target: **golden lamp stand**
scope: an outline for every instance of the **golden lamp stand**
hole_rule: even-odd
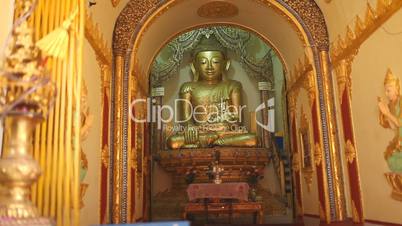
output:
[[[40,165],[35,161],[31,155],[32,151],[32,145],[33,131],[38,123],[44,119],[51,104],[54,98],[55,88],[46,75],[43,60],[39,51],[33,41],[33,30],[28,26],[27,15],[32,14],[34,6],[31,1],[27,0],[22,2],[23,6],[22,15],[24,20],[14,25],[7,51],[6,50],[5,59],[0,66],[0,118],[3,123],[5,135],[4,139],[3,152],[0,159],[0,225],[4,226],[13,225],[52,225],[52,220],[45,218],[41,218],[37,209],[30,199],[31,189],[32,184],[36,182],[41,173]]]

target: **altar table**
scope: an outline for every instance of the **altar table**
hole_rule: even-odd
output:
[[[229,223],[232,223],[232,214],[235,213],[242,213],[240,214],[250,213],[254,214],[254,223],[257,223],[257,215],[259,219],[258,223],[263,223],[263,211],[262,204],[257,202],[249,202],[248,197],[249,187],[247,183],[227,183],[217,184],[204,183],[200,184],[193,184],[189,185],[187,192],[190,202],[185,207],[183,215],[183,219],[187,219],[188,214],[205,214],[207,223],[208,223],[208,213],[223,214],[229,214]]]
[[[193,201],[197,199],[209,198],[230,199],[236,199],[242,201],[247,201],[249,192],[249,184],[242,182],[237,183],[226,183],[218,184],[208,183],[190,184],[187,190],[187,193],[190,201]]]

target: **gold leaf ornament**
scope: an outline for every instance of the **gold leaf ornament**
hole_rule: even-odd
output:
[[[345,153],[347,161],[351,164],[355,160],[356,156],[356,150],[354,146],[350,140],[349,139],[346,143],[346,146]]]

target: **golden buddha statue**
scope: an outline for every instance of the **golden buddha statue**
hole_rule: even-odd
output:
[[[182,84],[179,95],[180,97],[179,114],[185,130],[180,132],[167,138],[167,145],[170,149],[191,148],[222,146],[252,147],[257,146],[257,139],[256,135],[247,131],[241,124],[241,111],[244,107],[241,100],[242,86],[240,82],[224,78],[224,72],[228,70],[231,62],[227,60],[224,47],[218,42],[214,36],[207,38],[203,38],[193,52],[193,61],[191,66],[194,77],[193,81]]]

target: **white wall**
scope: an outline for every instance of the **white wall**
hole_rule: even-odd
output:
[[[402,216],[401,212],[402,202],[391,199],[391,189],[384,176],[384,173],[390,172],[383,154],[388,144],[395,135],[393,131],[389,129],[385,129],[380,126],[378,119],[379,111],[377,105],[377,96],[385,97],[383,84],[387,69],[390,68],[398,78],[402,81],[402,35],[391,35],[382,29],[384,28],[388,31],[397,32],[402,32],[402,10],[399,10],[396,14],[369,38],[362,46],[358,54],[352,67],[352,99],[353,121],[356,134],[357,147],[364,202],[365,217],[368,219],[402,224]]]

